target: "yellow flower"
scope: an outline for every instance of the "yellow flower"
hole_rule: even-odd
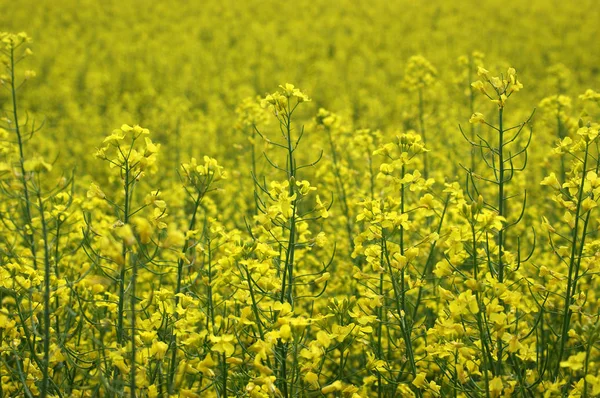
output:
[[[306,382],[310,384],[314,387],[318,387],[319,384],[318,379],[318,375],[310,371],[308,372],[306,372],[303,377]]]
[[[322,218],[328,218],[329,216],[329,212],[321,200],[321,199],[318,194],[316,197],[317,210],[319,211],[319,216]]]
[[[52,165],[44,161],[44,159],[40,157],[36,157],[32,159],[30,159],[25,161],[23,166],[26,171],[35,172],[51,171],[52,169]]]
[[[328,280],[329,280],[330,276],[331,276],[329,272],[326,272],[314,280],[314,283],[319,284]]]
[[[27,70],[26,72],[25,70],[24,76],[25,80],[28,80],[32,78],[36,77],[36,72],[32,70]]]
[[[91,183],[90,186],[89,190],[87,192],[87,197],[90,198],[97,198],[104,199],[106,196],[104,192],[94,183]]]
[[[426,58],[421,55],[416,55],[411,57],[410,57],[405,68],[404,85],[411,91],[422,89],[433,84],[437,75],[437,70]]]
[[[507,98],[506,94],[502,93],[496,100],[492,100],[492,102],[497,104],[499,108],[504,108]]]
[[[154,144],[150,138],[149,137],[145,137],[146,149],[145,147],[144,157],[148,157],[158,152],[160,147],[160,144]]]
[[[416,387],[420,389],[424,389],[427,385],[426,380],[426,374],[422,372],[419,372],[415,377],[412,382],[412,384]]]
[[[480,66],[478,66],[477,71],[478,76],[487,80],[488,78],[489,80],[489,74],[490,72],[484,68]]]
[[[127,246],[131,246],[136,242],[135,237],[133,231],[133,230],[130,224],[124,224],[117,229],[117,236],[118,236],[122,239],[124,244]]]
[[[580,95],[579,98],[580,99],[584,101],[600,102],[600,93],[597,92],[591,89],[587,89],[584,94]]]
[[[598,206],[598,205],[596,202],[596,201],[589,197],[588,197],[583,200],[581,205],[582,207],[583,212],[587,212],[594,208]]]
[[[499,377],[495,377],[490,381],[489,385],[490,391],[492,397],[499,397],[502,393],[504,386],[503,388],[503,383],[501,378]]]
[[[114,145],[118,145],[118,142],[124,139],[124,135],[122,131],[123,130],[114,130],[111,135],[107,136],[104,140],[103,143],[111,144]]]
[[[204,359],[199,362],[196,368],[203,374],[208,377],[214,377],[214,373],[212,369],[218,364],[213,360],[213,359],[210,353],[204,357]]]
[[[469,120],[470,123],[475,124],[479,123],[480,124],[484,124],[485,122],[484,115],[481,113],[477,112],[473,114]]]
[[[334,392],[341,391],[343,387],[341,381],[337,380],[336,381],[326,386],[321,389],[321,393],[324,394],[332,393]]]
[[[572,370],[575,371],[581,370],[583,368],[585,359],[586,357],[586,351],[582,351],[570,356],[567,360],[563,361],[561,361],[560,366],[563,368],[567,368]]]
[[[310,101],[310,98],[293,85],[289,83],[284,84],[286,85],[282,85],[278,86],[283,90],[283,95],[288,98],[292,97],[296,98],[298,102],[306,102]]]
[[[319,343],[323,348],[327,348],[329,347],[331,343],[331,339],[328,333],[322,330],[321,330],[317,332],[317,340]]]
[[[581,136],[586,142],[590,142],[595,140],[597,137],[599,133],[598,125],[593,125],[595,126],[588,126],[582,127],[577,130],[577,134]]]
[[[151,355],[153,355],[155,359],[160,360],[164,358],[168,348],[168,344],[160,341],[154,341],[151,347]]]
[[[482,92],[480,93],[485,93],[485,83],[480,80],[474,81],[476,82],[471,83],[471,87],[476,90]]]
[[[285,324],[281,326],[279,332],[281,339],[285,342],[292,340],[292,337],[291,328],[289,324]]]
[[[557,190],[560,190],[561,186],[561,185],[557,178],[555,173],[551,172],[548,176],[544,178],[540,184],[541,185],[549,186]]]
[[[224,354],[229,357],[233,355],[235,351],[235,347],[232,342],[234,341],[235,337],[232,335],[227,335],[217,336],[211,335],[210,339],[213,344],[212,346],[212,350]]]
[[[296,181],[296,185],[298,186],[300,194],[304,196],[308,194],[312,191],[316,191],[317,189],[316,187],[312,187],[308,181],[304,180],[302,181]]]

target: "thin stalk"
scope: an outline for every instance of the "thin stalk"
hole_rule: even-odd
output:
[[[23,140],[21,134],[18,115],[18,107],[15,82],[15,75],[14,48],[11,46],[10,55],[11,91],[13,107],[13,115],[19,151],[19,164],[21,173],[20,177],[24,192],[25,201],[25,221],[30,228],[33,228],[32,223],[32,214],[31,209],[29,188],[27,184],[26,173],[24,166],[25,161]],[[28,238],[26,237],[30,235],[24,234],[26,242],[29,247],[32,254],[33,267],[37,271],[36,246],[35,240],[33,237],[33,230],[32,235]]]
[[[405,344],[406,353],[410,367],[412,376],[416,378],[417,372],[416,363],[414,355],[410,333],[405,322],[405,316],[401,315],[405,312],[402,306],[400,298],[403,292],[399,292],[398,286],[393,274],[391,263],[387,249],[387,245],[384,239],[384,253],[391,279],[394,295],[394,299],[396,307],[396,310],[401,318],[400,325],[401,330]],[[418,397],[422,396],[421,391],[417,389],[416,393]]]
[[[44,326],[43,330],[44,336],[44,352],[42,373],[43,375],[41,390],[41,397],[44,398],[48,395],[49,375],[48,369],[49,367],[50,326],[50,274],[51,270],[50,263],[50,252],[48,246],[47,226],[44,211],[44,205],[39,188],[37,189],[37,195],[40,217],[42,228],[42,237],[44,245]]]
[[[352,226],[352,218],[350,214],[346,191],[343,180],[341,176],[337,153],[332,136],[331,130],[327,128],[328,137],[332,156],[333,170],[337,187],[339,191],[340,203],[341,208],[346,220],[345,226],[349,244],[350,253],[354,253],[354,244]]]
[[[294,267],[296,239],[296,223],[297,201],[296,199],[291,202],[292,212],[289,222],[289,233],[286,251],[286,255],[282,279],[281,302],[288,302],[293,307]],[[291,123],[291,117],[292,113],[288,98],[288,112],[283,116],[286,133],[287,149],[287,173],[289,184],[289,195],[291,198],[294,194],[295,177],[296,173],[293,143],[292,144]],[[284,396],[287,397],[288,391],[287,368],[287,344],[284,345],[280,340],[278,344],[278,349],[280,356],[280,365],[281,385]]]
[[[486,398],[490,398],[489,379],[488,370],[489,366],[487,362],[488,357],[487,346],[481,313],[483,309],[479,299],[479,294],[476,292],[476,296],[478,307],[478,312],[476,318],[480,337],[482,353],[482,358],[484,370],[484,378]],[[471,252],[473,267],[473,272],[476,279],[479,273],[479,270],[477,256],[477,240],[474,222],[471,222],[472,246],[472,254]]]
[[[127,263],[127,247],[123,244],[122,255],[123,264],[121,266],[120,274],[118,282],[119,295],[118,299],[117,340],[118,345],[122,346],[125,338],[124,334],[125,290],[126,265]],[[131,196],[130,187],[130,169],[128,160],[125,158],[124,170],[125,170],[124,193],[124,197],[123,220],[124,224],[128,224],[130,213],[130,194]],[[114,368],[114,372],[113,389],[118,390],[117,384],[120,378],[119,376],[120,372],[116,365]]]
[[[167,387],[170,394],[174,394],[173,385],[173,381],[176,367],[177,349],[177,338],[174,331],[176,325],[173,325],[173,330],[171,336],[171,340],[170,345],[173,350],[171,356],[171,361],[169,365],[168,376],[168,385]],[[177,269],[177,279],[175,295],[175,307],[177,307],[179,300],[179,294],[181,291],[181,283],[183,271],[183,258],[179,258]],[[204,193],[200,191],[194,203],[194,208],[188,229],[189,232],[195,228],[197,212]],[[189,238],[184,244],[182,251],[183,256],[189,250]]]
[[[295,253],[296,239],[296,223],[297,199],[291,202],[292,212],[289,222],[289,233],[284,267],[282,281],[281,302],[284,302],[284,299],[293,306],[293,266]],[[294,194],[295,175],[296,173],[295,164],[295,159],[293,155],[294,149],[292,145],[291,128],[291,111],[284,115],[284,123],[286,131],[287,151],[287,173],[289,184],[289,195],[291,198]],[[288,110],[289,108],[289,101],[288,99]],[[288,285],[286,291],[286,284]]]
[[[573,279],[573,285],[572,290],[573,294],[576,292],[579,279],[579,273],[584,250],[588,227],[590,219],[592,213],[591,210],[588,210],[585,219],[581,235],[581,241],[579,247],[579,251],[576,262],[575,267],[575,271]],[[600,159],[597,159],[595,168],[596,174],[600,166]],[[572,316],[572,311],[570,308],[569,310]],[[586,173],[585,168],[583,171],[585,175]]]
[[[127,254],[127,250],[124,245],[122,252],[122,258],[124,263],[121,268],[119,282],[118,318],[117,329],[117,341],[119,344],[123,344],[124,334],[124,319],[123,310],[124,312],[125,280],[126,272],[125,261]],[[125,200],[123,212],[124,223],[127,224],[129,216],[130,198],[129,199],[130,194],[129,190],[130,186],[130,172],[128,162],[129,161],[125,160],[125,177],[124,190]]]
[[[227,398],[227,378],[228,374],[226,358],[226,353],[222,353],[222,367],[223,381],[222,392],[221,396],[224,398]]]
[[[3,385],[3,384],[1,381],[3,377],[3,373],[2,371],[3,367],[0,367],[0,396],[4,396]],[[0,329],[0,341],[3,341],[3,329]],[[2,296],[4,295],[0,294],[0,301],[3,297]]]
[[[131,334],[130,338],[131,348],[131,364],[130,387],[130,394],[131,398],[135,398],[136,394],[136,372],[137,368],[136,361],[136,301],[136,290],[137,274],[138,270],[137,265],[137,260],[135,256],[131,256],[132,269],[131,286],[130,306],[131,308]]]
[[[264,341],[265,338],[263,330],[262,321],[259,316],[258,305],[255,297],[254,288],[253,290],[251,275],[247,267],[246,266],[245,272],[246,270],[247,283],[248,281],[248,287],[252,303],[253,312],[256,319],[260,338]]]
[[[213,284],[212,271],[212,261],[213,257],[211,243],[212,243],[210,239],[208,239],[208,273],[207,296],[207,306],[209,317],[207,317],[207,330],[211,325],[212,327],[211,333],[215,333],[215,317],[214,312],[213,293],[213,289],[212,282]]]
[[[498,213],[500,217],[505,217],[504,204],[505,200],[504,193],[505,188],[504,183],[504,171],[505,173],[504,162],[503,117],[503,108],[499,109],[498,146],[498,154],[499,158],[498,165]],[[501,284],[504,280],[503,247],[504,239],[504,228],[500,228],[497,241],[498,245],[498,279]]]
[[[383,348],[382,344],[383,326],[383,322],[385,299],[382,304],[378,310],[378,317],[379,323],[378,323],[377,346],[377,351],[378,359],[383,360]],[[381,269],[383,269],[384,263],[384,251],[385,243],[382,228],[381,248],[380,265]],[[384,276],[383,272],[380,273],[379,288],[379,294],[382,298],[384,294],[383,288],[384,282]],[[380,372],[378,370],[378,398],[382,398],[382,380]]]
[[[573,228],[572,237],[571,253],[570,257],[567,287],[564,306],[564,313],[560,337],[559,349],[555,367],[554,377],[558,378],[560,367],[567,339],[571,316],[572,312],[569,308],[574,293],[573,288],[575,267],[577,244],[581,205],[583,197],[589,149],[589,143],[586,143],[585,155],[584,156],[581,180],[579,187],[579,191],[577,205],[575,215],[575,224]],[[585,236],[585,231],[584,231],[582,240]],[[583,249],[583,241],[581,244]]]
[[[256,177],[256,171],[257,173],[256,166],[256,152],[255,154],[256,148],[256,142],[255,144],[256,136],[256,129],[257,129],[255,125],[253,125],[252,132],[252,137],[251,158],[251,165],[252,175]]]
[[[469,100],[470,114],[473,115],[474,113],[474,100],[475,102],[474,90],[470,83],[474,80],[472,79],[473,65],[473,59],[472,54],[469,58],[469,68],[467,85],[469,88]],[[475,154],[476,150],[475,147],[471,146],[470,155],[471,167],[471,171],[474,172],[475,170]],[[475,130],[475,123],[470,123],[471,142],[475,142],[476,135]]]
[[[425,279],[430,273],[430,267],[433,261],[436,248],[437,244],[437,240],[431,244],[429,253],[421,276],[421,280],[425,280]],[[418,310],[420,306],[422,299],[423,291],[424,289],[422,285],[419,290],[412,314],[412,321],[414,322],[418,314]],[[448,205],[450,197],[448,194],[444,206],[436,232],[439,234],[441,231]]]
[[[256,155],[256,133],[257,129],[256,125],[253,125],[252,132],[251,161],[252,179],[257,178]],[[256,195],[256,189],[254,192],[254,202],[253,215],[258,215],[259,211]]]
[[[419,122],[420,134],[423,140],[423,144],[426,145],[426,134],[424,118],[424,105],[423,92],[423,88],[420,88],[418,92],[419,106]],[[423,156],[424,166],[423,170],[424,174],[424,178],[427,179],[429,175],[428,159],[427,152],[424,152]]]
[[[280,356],[279,361],[280,359],[280,383],[283,394],[284,397],[288,397],[288,391],[287,368],[287,344],[284,344],[280,339],[278,342],[278,349]]]
[[[498,213],[500,217],[505,217],[505,196],[504,175],[505,171],[504,164],[504,141],[503,118],[503,108],[500,106],[498,116],[499,123],[498,132],[498,154],[499,158],[498,163]],[[497,241],[498,247],[498,281],[503,284],[504,281],[504,262],[503,258],[504,234],[504,227],[501,227],[498,233],[498,237]],[[497,344],[498,355],[497,366],[497,374],[502,375],[502,367],[503,343],[501,339],[498,339]]]
[[[400,288],[398,288],[387,249],[387,244],[384,238],[383,245],[383,252],[385,256],[392,284],[397,313],[401,317],[400,326],[404,341],[407,355],[411,370],[412,376],[416,378],[417,372],[416,363],[413,350],[411,336],[411,331],[406,323],[406,315],[408,312],[406,306],[405,268],[403,267],[400,272]],[[406,199],[405,184],[403,183],[400,189],[400,215],[405,214],[405,203]],[[404,255],[405,251],[404,232],[404,227],[400,224],[399,233],[399,237],[400,255]],[[401,178],[404,178],[406,171],[406,165],[403,163],[401,170]],[[422,396],[421,391],[417,389],[417,396]],[[382,237],[384,235],[382,230]]]
[[[556,116],[557,122],[557,127],[558,137],[561,141],[565,137],[563,124],[560,118],[560,111],[561,107],[558,103],[558,108]],[[566,168],[565,164],[564,157],[560,156],[561,164],[561,181],[565,181],[566,172]],[[558,101],[558,95],[557,97],[557,103]]]
[[[375,196],[374,189],[375,191],[375,175],[373,169],[373,160],[370,152],[366,155],[368,156],[369,174],[369,180],[370,184],[369,186],[370,190],[369,191],[371,200],[374,200]]]
[[[405,296],[405,267],[403,267],[401,271],[401,304],[402,310],[404,313],[406,309]],[[405,183],[402,183],[401,188],[400,215],[403,215],[405,212]],[[399,229],[400,235],[399,239],[400,241],[400,255],[404,256],[405,251],[404,242],[404,228],[401,224]],[[401,171],[401,178],[404,179],[406,172],[406,165],[403,163]]]
[[[596,341],[595,342],[600,325],[597,321],[596,326],[591,334],[590,338],[586,352],[586,355],[584,363],[584,375],[588,375],[589,370],[589,366],[591,351]],[[584,376],[584,383],[583,398],[588,398],[588,381]]]

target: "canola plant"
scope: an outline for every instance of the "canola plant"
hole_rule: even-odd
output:
[[[600,9],[594,1],[467,2],[349,1],[118,1],[24,1],[4,4],[0,50],[0,384],[1,397],[600,397],[600,137],[600,76],[597,55]]]

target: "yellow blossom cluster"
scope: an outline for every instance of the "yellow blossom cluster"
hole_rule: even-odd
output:
[[[594,0],[581,0],[576,7],[564,2],[477,2],[341,1],[279,2],[253,0],[188,2],[21,0],[1,16],[6,32],[0,33],[0,395],[4,397],[246,397],[250,398],[485,397],[600,397],[600,74],[593,52],[600,11]]]

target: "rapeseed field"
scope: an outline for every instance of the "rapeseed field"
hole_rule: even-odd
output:
[[[0,45],[0,397],[381,397],[600,397],[600,99],[600,4],[593,0],[465,1],[352,0],[274,1],[24,0],[2,3]]]

